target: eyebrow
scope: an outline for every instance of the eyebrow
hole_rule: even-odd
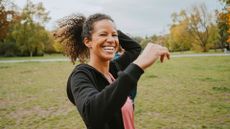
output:
[[[103,30],[101,31],[98,32],[100,33],[109,33],[107,31]],[[116,31],[112,31],[112,33],[117,33],[115,34],[119,33]]]

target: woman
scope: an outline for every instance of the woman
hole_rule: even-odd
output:
[[[121,32],[117,30],[113,20],[108,16],[104,14],[95,14],[88,17],[87,19],[81,15],[76,15],[63,19],[60,24],[60,28],[56,35],[65,46],[65,52],[71,59],[73,63],[78,59],[82,64],[77,65],[68,79],[67,88],[67,94],[69,99],[77,108],[85,124],[88,129],[134,129],[133,108],[129,95],[130,91],[137,86],[137,82],[144,71],[148,67],[156,61],[159,56],[163,62],[164,55],[165,56],[169,57],[168,49],[155,44],[148,44],[141,55],[139,56],[141,48],[136,42]],[[116,60],[112,60],[120,44],[125,50],[124,54]]]

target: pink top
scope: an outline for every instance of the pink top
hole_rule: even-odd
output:
[[[122,113],[123,122],[124,126],[125,129],[135,129],[134,124],[134,113],[132,99],[131,101],[130,97],[127,97],[127,99],[125,103],[122,107],[121,109]],[[109,75],[111,80],[107,80],[111,83],[116,80],[115,79],[113,76],[111,76],[113,75],[109,73]]]

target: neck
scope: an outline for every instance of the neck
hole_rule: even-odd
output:
[[[90,58],[90,60],[88,64],[96,69],[100,72],[105,76],[107,76],[109,73],[109,61],[103,61],[98,59],[92,58]]]

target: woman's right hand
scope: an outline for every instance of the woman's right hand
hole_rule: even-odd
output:
[[[160,57],[161,62],[163,62],[165,57],[167,57],[168,60],[170,58],[170,54],[167,48],[157,44],[150,43],[149,42],[143,51],[133,63],[137,65],[144,70],[145,69],[153,64],[154,64],[155,61]]]

